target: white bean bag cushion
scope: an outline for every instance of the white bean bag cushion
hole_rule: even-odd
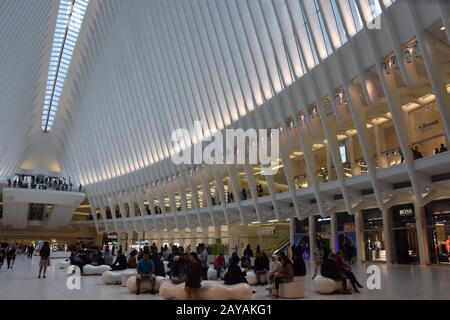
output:
[[[246,279],[249,285],[257,285],[257,280],[255,272],[252,270],[250,270],[246,272]],[[261,279],[263,278],[262,276]]]
[[[108,271],[104,272],[101,277],[102,281],[106,284],[117,284],[121,283],[122,279],[122,275],[127,274],[131,275],[129,276],[136,275],[137,273],[135,269],[124,269],[126,270]]]
[[[327,278],[320,275],[318,275],[313,279],[314,286],[317,292],[324,294],[330,294],[336,291],[343,291],[342,281],[336,281],[330,278]],[[347,279],[347,288],[351,288],[349,281]]]
[[[305,282],[303,277],[297,277],[291,282],[281,283],[280,285],[279,296],[280,298],[291,299],[295,299],[304,298],[305,296]]]
[[[94,266],[89,264],[83,267],[83,275],[102,275],[104,272],[112,270],[111,269],[111,267],[107,265]]]
[[[62,260],[57,263],[57,268],[63,270],[67,270],[68,266],[69,268],[70,262],[69,260]]]
[[[106,284],[113,284],[120,283],[121,281],[121,271],[105,271],[101,276],[102,281]]]
[[[217,278],[217,272],[213,267],[209,267],[207,273],[207,279],[210,280],[221,280]],[[221,279],[223,278],[226,272],[226,270],[223,270],[220,275]]]
[[[252,293],[251,287],[245,283],[241,283],[233,285],[225,285],[221,282],[204,280],[201,284],[201,287],[199,293],[199,299],[204,300],[247,300],[251,299]],[[176,285],[170,282],[164,282],[160,288],[160,295],[163,299],[170,300],[168,299],[186,300],[187,296],[184,283]]]
[[[136,276],[132,276],[127,280],[126,285],[127,289],[132,293],[136,293],[137,288],[136,285]],[[155,288],[154,289],[155,291],[159,291],[160,289],[161,284],[167,281],[164,281],[169,279],[164,277],[158,276],[156,276]],[[144,281],[142,282],[141,283],[141,292],[147,291],[151,289],[150,286],[150,281]]]
[[[121,284],[124,288],[125,287],[128,280],[130,278],[137,275],[137,270],[135,269],[126,269],[128,270],[124,270],[121,275]]]

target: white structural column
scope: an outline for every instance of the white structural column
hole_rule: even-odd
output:
[[[291,217],[289,222],[290,242],[290,246],[291,248],[294,244],[294,237],[296,229],[296,219],[295,217]]]
[[[390,211],[386,208],[382,210],[383,228],[383,234],[384,242],[386,253],[386,262],[387,264],[391,264],[393,263],[392,256],[392,251],[393,245],[391,242],[391,222]]]
[[[337,214],[335,213],[331,213],[330,218],[331,235],[330,244],[330,250],[335,253],[338,251],[337,238]]]
[[[316,248],[316,239],[315,232],[316,234],[315,222],[315,218],[314,216],[310,216],[308,217],[309,221],[309,229],[310,249],[310,265],[311,269],[309,273],[314,274],[315,266],[316,262],[314,260],[314,252]]]
[[[363,224],[363,216],[362,211],[356,211],[354,215],[355,226],[356,244],[357,258],[357,262],[360,263],[364,262],[366,258],[364,255],[365,255],[364,245]]]
[[[418,201],[414,201],[414,207],[416,223],[416,228],[418,245],[419,253],[420,265],[426,265],[430,263],[429,256],[428,243],[426,226],[425,213],[425,209],[416,202]]]

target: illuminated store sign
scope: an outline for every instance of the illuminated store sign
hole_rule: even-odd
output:
[[[409,209],[400,209],[399,211],[399,215],[403,217],[404,216],[410,216],[414,215],[414,211],[412,209],[408,208]]]

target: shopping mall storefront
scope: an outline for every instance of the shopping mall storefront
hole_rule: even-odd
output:
[[[393,244],[392,248],[393,252],[394,262],[401,264],[419,263],[419,251],[416,226],[416,221],[414,205],[412,204],[407,204],[403,205],[395,206],[390,209],[392,224],[392,238]]]
[[[364,250],[364,260],[367,262],[386,262],[386,245],[384,239],[383,223],[382,212],[378,209],[362,210],[363,228]]]
[[[315,228],[316,234],[315,232],[316,239],[320,239],[322,243],[324,250],[326,250],[330,251],[331,249],[331,218],[329,217],[314,216],[315,222]]]
[[[337,249],[344,251],[344,256],[348,261],[355,262],[356,257],[359,253],[357,251],[357,247],[355,227],[355,215],[350,215],[346,212],[336,214],[337,240]]]
[[[432,202],[425,207],[426,213],[427,234],[430,253],[430,263],[435,264],[450,265],[450,199]]]

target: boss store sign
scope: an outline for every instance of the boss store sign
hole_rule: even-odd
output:
[[[414,205],[410,204],[405,205],[397,206],[396,206],[392,208],[392,217],[394,226],[399,227],[403,227],[407,225],[408,224],[414,224],[415,222],[415,216]]]

